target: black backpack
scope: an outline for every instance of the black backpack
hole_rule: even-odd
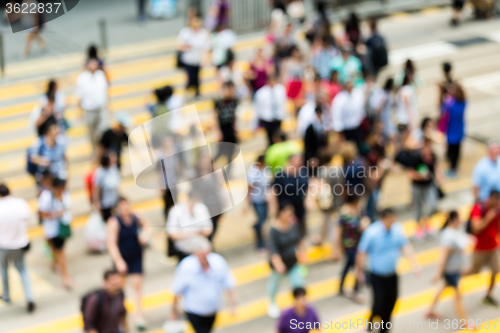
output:
[[[471,221],[472,215],[472,210],[471,213],[468,220],[467,220],[465,229],[466,233],[473,235],[475,234],[472,231]],[[481,205],[481,217],[484,217],[487,211],[486,207],[482,204]]]
[[[376,36],[372,37],[371,41],[370,50],[370,58],[374,67],[377,68],[381,68],[388,65],[388,52],[385,43],[384,39],[380,36],[376,35]]]

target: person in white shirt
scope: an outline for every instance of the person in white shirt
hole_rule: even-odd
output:
[[[274,74],[275,75],[268,75],[266,84],[255,93],[255,109],[261,126],[263,126],[267,133],[268,141],[269,146],[273,143],[272,139],[274,132],[281,128],[281,124],[286,115],[286,110],[287,100],[286,89],[283,84],[279,83],[278,76]]]
[[[180,261],[189,255],[193,253],[193,244],[197,242],[198,237],[208,238],[212,234],[213,228],[213,223],[207,206],[199,201],[196,196],[196,194],[193,189],[189,194],[187,202],[180,203],[171,208],[168,215],[166,228],[168,236],[173,242],[176,255]]]
[[[413,84],[413,77],[411,73],[406,73],[406,74],[403,80],[403,83],[397,94],[396,98],[397,110],[396,114],[398,123],[398,127],[400,132],[408,134],[413,130],[418,128],[419,115],[418,111],[416,90]]]
[[[86,70],[80,73],[77,78],[76,89],[75,93],[79,101],[79,107],[85,112],[86,124],[88,129],[88,133],[93,149],[95,150],[101,137],[102,133],[108,126],[108,113],[107,109],[108,99],[108,82],[105,73],[99,69],[99,63],[97,59],[90,59],[87,64]]]
[[[24,262],[25,250],[29,247],[28,226],[32,214],[26,201],[22,199],[10,196],[10,189],[5,185],[0,183],[0,269],[2,277],[3,289],[3,293],[0,298],[5,302],[10,303],[9,283],[8,274],[8,261],[12,260],[20,275],[27,303],[27,308],[28,312],[33,312],[35,308],[34,298],[28,273]]]
[[[323,111],[322,123],[325,129],[329,130],[331,126],[330,125],[331,120],[329,110],[325,107],[329,105],[328,97],[328,93],[324,89],[320,89],[315,91],[311,98],[315,98],[310,100],[301,107],[298,113],[297,118],[297,137],[303,139],[305,135],[307,128],[317,120],[316,111],[316,106],[321,103]]]
[[[344,139],[356,143],[359,149],[361,148],[362,136],[360,127],[362,122],[366,117],[364,91],[364,88],[354,88],[352,80],[349,80],[345,83],[344,90],[337,94],[333,100],[331,108],[332,124],[332,129],[336,132],[341,133]]]
[[[231,48],[235,45],[237,38],[235,33],[230,29],[223,26],[218,26],[215,31],[212,35],[212,64],[218,68],[219,68],[227,64],[229,54],[232,54]]]
[[[210,48],[210,36],[207,30],[202,27],[202,19],[197,16],[190,19],[189,26],[181,29],[178,36],[179,51],[181,52],[180,60],[183,68],[185,69],[188,79],[186,90],[193,86],[195,89],[195,95],[197,98],[200,94],[199,83],[199,74],[202,64],[205,60],[207,53]]]

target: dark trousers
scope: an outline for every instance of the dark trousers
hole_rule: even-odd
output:
[[[384,322],[383,328],[382,326],[379,332],[384,333],[388,331],[388,330],[385,324],[391,320],[391,315],[398,297],[398,278],[396,274],[388,276],[380,276],[375,274],[371,274],[371,281],[373,293],[373,300],[372,311],[370,316],[368,326],[370,332],[373,324],[373,319],[377,317]]]
[[[100,212],[104,222],[107,223],[108,219],[112,216],[113,208],[101,208]]]
[[[255,231],[257,243],[257,248],[260,249],[264,249],[265,246],[262,234],[262,228],[267,218],[268,212],[268,207],[266,202],[262,202],[264,203],[253,203],[253,206],[257,216],[257,220],[253,227]]]
[[[460,153],[461,143],[457,143],[459,144],[448,144],[447,151],[447,157],[450,163],[450,166],[451,170],[456,170],[458,165],[458,161],[460,157]]]
[[[210,333],[212,329],[215,320],[216,314],[209,316],[200,316],[192,313],[186,312],[187,317],[193,328],[196,333]]]
[[[195,95],[198,96],[200,95],[199,86],[199,78],[200,66],[194,66],[186,64],[184,64],[184,68],[188,77],[188,81],[186,87],[186,89],[193,87],[195,88]]]
[[[214,236],[215,236],[216,230],[217,232],[218,222],[219,220],[222,215],[223,214],[219,214],[219,215],[214,216],[211,218],[213,225],[213,229],[212,234],[207,238],[211,241],[212,241]]]
[[[215,163],[221,156],[225,156],[227,158],[229,164],[230,163],[231,162],[234,154],[235,146],[236,145],[225,144],[226,142],[231,143],[233,142],[229,141],[228,141],[223,138],[223,142],[219,147],[217,154],[213,160]],[[230,173],[232,164],[230,164],[226,166],[225,170],[227,177],[230,177]]]
[[[279,129],[281,128],[281,120],[275,120],[270,122],[262,120],[260,120],[260,124],[263,126],[266,131],[268,140],[268,145],[270,146],[273,142],[272,138],[274,133]]]
[[[138,0],[138,6],[139,16],[144,16],[145,14],[145,12],[146,0]]]
[[[362,136],[361,129],[362,128],[358,127],[357,128],[346,130],[343,131],[344,138],[348,141],[351,141],[355,143],[358,149],[358,153],[361,154]]]
[[[355,264],[356,253],[352,253],[346,252],[345,255],[346,262],[345,263],[344,268],[342,272],[339,288],[339,290],[342,294],[344,291],[344,287],[343,289],[345,279],[347,275],[347,274],[351,268],[354,268]],[[357,278],[355,282],[354,289],[352,289],[356,292],[358,291],[359,287]]]

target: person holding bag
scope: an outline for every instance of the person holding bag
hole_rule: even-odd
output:
[[[71,209],[71,200],[69,192],[66,191],[66,181],[61,179],[55,178],[53,181],[51,190],[47,189],[42,191],[38,200],[38,210],[41,218],[44,234],[47,240],[54,259],[53,268],[61,273],[65,289],[72,289],[72,282],[68,273],[66,257],[64,251],[64,246],[66,241],[71,235],[71,231],[70,224],[72,220]]]

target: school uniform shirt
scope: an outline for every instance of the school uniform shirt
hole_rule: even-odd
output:
[[[55,198],[53,196],[52,192],[48,190],[44,190],[40,195],[38,199],[38,211],[44,213],[50,213],[57,212],[63,210],[64,212],[63,216],[59,218],[50,218],[42,220],[42,225],[45,237],[48,239],[52,239],[58,236],[59,232],[59,221],[65,224],[69,225],[72,221],[71,206],[71,198],[69,192],[65,191],[62,196],[62,202]]]
[[[29,206],[25,200],[20,198],[15,198],[11,196],[7,196],[0,199],[0,249],[5,249],[12,250],[24,248],[29,243],[28,232],[28,227],[32,214]]]
[[[358,253],[366,253],[368,256],[368,265],[371,272],[377,275],[384,276],[389,276],[395,274],[397,262],[401,255],[401,248],[405,246],[409,242],[405,234],[401,223],[397,222],[392,224],[389,231],[381,221],[377,221],[373,223],[363,232],[358,248]]]
[[[286,89],[282,84],[277,83],[272,87],[267,84],[258,90],[255,95],[255,107],[259,119],[269,122],[276,120],[284,120],[286,113],[286,104],[287,100]]]
[[[197,256],[191,255],[182,260],[176,268],[172,289],[173,294],[177,296],[182,294],[182,307],[186,312],[195,314],[201,316],[211,316],[218,312],[222,306],[222,295],[223,291],[229,291],[235,289],[236,281],[227,263],[223,257],[215,253],[210,253],[206,256],[210,268],[204,272]]]
[[[41,173],[47,169],[54,177],[65,180],[68,176],[67,168],[67,164],[65,160],[65,152],[67,144],[67,139],[62,135],[60,135],[56,138],[54,146],[49,146],[44,136],[37,138],[34,143],[29,150],[29,156],[41,156],[51,161],[48,167],[39,166],[37,169],[37,173]]]
[[[472,175],[472,181],[473,185],[479,188],[479,197],[480,201],[484,202],[488,198],[491,191],[494,190],[500,191],[500,164],[497,159],[497,161],[493,161],[487,155],[478,162],[474,168]]]
[[[366,116],[364,100],[364,90],[361,88],[354,88],[350,93],[345,90],[337,94],[332,103],[331,109],[332,123],[332,127],[334,131],[339,132],[355,129],[359,127]]]
[[[81,107],[85,110],[94,110],[106,108],[108,101],[108,81],[105,74],[102,70],[98,69],[93,73],[87,70],[79,74],[77,78],[75,95],[80,101]]]
[[[178,37],[179,44],[186,44],[191,47],[187,50],[182,52],[181,61],[185,64],[192,66],[200,66],[203,59],[203,54],[210,49],[211,44],[210,41],[210,36],[207,30],[201,28],[196,32],[189,27],[185,27],[180,30]]]

